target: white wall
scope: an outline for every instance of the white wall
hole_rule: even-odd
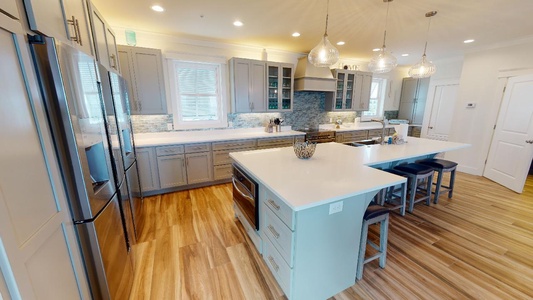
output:
[[[451,141],[470,143],[471,147],[463,150],[447,153],[446,157],[459,163],[461,171],[477,175],[482,175],[485,161],[489,150],[493,132],[493,127],[496,121],[502,96],[502,87],[498,85],[498,72],[519,69],[533,68],[533,41],[529,40],[518,44],[468,53],[465,57],[461,75],[459,93],[453,119],[452,129],[449,137]],[[466,104],[472,102],[476,103],[476,107],[472,109],[465,108]]]

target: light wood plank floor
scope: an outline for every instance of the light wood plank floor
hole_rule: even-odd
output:
[[[385,269],[379,269],[377,260],[365,265],[364,279],[330,299],[533,299],[533,176],[529,177],[523,194],[517,194],[502,187],[485,178],[458,173],[453,201],[441,196],[439,204],[428,207],[421,203],[416,205],[414,213],[402,217],[394,213],[391,215],[387,264]],[[139,242],[134,248],[136,261],[134,285],[130,299],[285,299],[283,294],[233,214],[231,200],[231,184],[226,184],[145,198],[145,219]],[[376,238],[377,229],[370,232],[370,238]]]

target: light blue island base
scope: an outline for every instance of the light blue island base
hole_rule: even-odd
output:
[[[343,200],[343,211],[329,215],[329,205],[323,205],[296,212],[293,280],[288,299],[326,299],[355,284],[356,269],[360,242],[363,215],[370,202],[378,191],[356,196]]]

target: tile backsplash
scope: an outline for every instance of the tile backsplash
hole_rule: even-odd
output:
[[[324,124],[329,123],[330,118],[334,121],[340,118],[344,122],[353,122],[359,113],[357,112],[329,112],[325,111],[325,92],[294,92],[293,112],[259,113],[229,113],[228,116],[229,129],[238,128],[244,128],[261,127],[272,118],[280,118],[284,120],[283,125],[288,125],[294,128],[316,127],[320,124]],[[136,115],[132,116],[132,121],[135,133],[159,132],[168,131],[167,124],[172,123],[172,114],[167,115]],[[385,116],[389,119],[397,117],[399,111],[385,111]]]

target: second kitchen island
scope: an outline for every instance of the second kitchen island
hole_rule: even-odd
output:
[[[406,182],[405,178],[381,171],[370,166],[387,166],[403,161],[407,161],[430,156],[440,152],[453,150],[468,146],[463,144],[410,138],[409,143],[402,145],[376,145],[357,148],[335,143],[319,144],[313,157],[307,160],[298,159],[294,153],[292,147],[243,152],[230,154],[236,166],[258,186],[256,208],[259,227],[257,231],[246,218],[247,213],[236,207],[236,214],[286,295],[290,299],[325,299],[334,295],[354,284],[363,215],[369,203],[381,188]]]

